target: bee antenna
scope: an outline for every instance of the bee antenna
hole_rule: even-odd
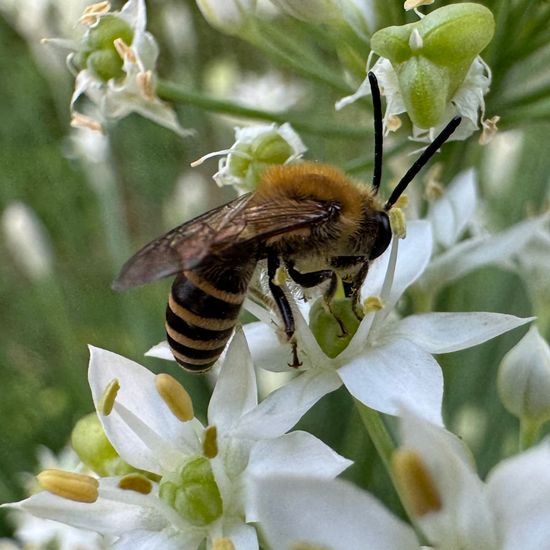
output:
[[[457,128],[461,122],[462,118],[457,116],[451,120],[434,140],[426,148],[401,179],[384,206],[384,210],[387,211],[391,209],[408,185],[429,160],[437,151],[449,138]]]
[[[381,183],[383,148],[383,121],[380,91],[377,78],[373,72],[369,70],[368,77],[371,91],[373,107],[374,131],[374,163],[372,183],[375,193],[377,193]]]

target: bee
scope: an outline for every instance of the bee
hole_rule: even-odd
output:
[[[286,295],[275,279],[276,271],[283,266],[292,280],[306,289],[330,280],[325,296],[328,304],[333,297],[339,277],[344,282],[346,293],[357,306],[360,289],[368,271],[369,264],[388,248],[392,235],[388,212],[413,178],[460,124],[460,117],[453,119],[424,151],[403,177],[385,203],[378,198],[382,167],[382,114],[379,88],[374,73],[369,73],[374,108],[375,146],[373,179],[370,186],[356,184],[334,166],[309,162],[267,168],[255,192],[244,195],[179,226],[145,246],[126,262],[112,288],[123,290],[176,274],[168,299],[165,325],[168,343],[177,362],[191,372],[204,372],[209,370],[221,354],[232,334],[258,261],[267,261],[268,286],[280,313],[287,339],[292,342],[295,329],[293,313]],[[294,342],[292,366],[300,365]]]

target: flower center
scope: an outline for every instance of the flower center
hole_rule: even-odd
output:
[[[186,462],[177,473],[161,480],[159,496],[180,514],[184,518],[194,525],[202,527],[211,523],[220,517],[223,512],[223,501],[211,467],[210,461],[204,457],[195,457]]]

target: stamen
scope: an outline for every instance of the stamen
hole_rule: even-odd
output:
[[[181,384],[173,377],[162,372],[155,377],[155,384],[157,391],[163,400],[167,405],[174,416],[183,422],[191,421],[194,417],[193,404],[190,396]]]
[[[433,0],[406,0],[404,3],[404,9],[408,11],[408,10],[415,9],[423,5],[427,5],[431,4],[435,1]]]
[[[104,416],[108,416],[112,412],[120,386],[119,380],[115,378],[109,382],[104,391],[99,402],[98,407],[98,412]]]
[[[97,500],[99,484],[98,480],[90,476],[56,469],[48,469],[38,474],[37,479],[40,486],[48,492],[69,500],[86,503],[92,503]]]
[[[363,302],[363,310],[365,315],[369,313],[374,311],[378,311],[384,308],[384,303],[379,296],[368,296]]]
[[[123,61],[127,60],[132,63],[135,64],[137,60],[134,52],[131,47],[124,42],[122,38],[116,38],[113,43],[117,52]]]
[[[394,206],[388,213],[391,227],[393,233],[398,239],[402,239],[406,237],[406,219],[402,209]]]
[[[126,475],[119,480],[118,487],[124,490],[129,490],[143,494],[149,494],[152,490],[153,486],[150,480],[140,474],[136,473]]]
[[[386,129],[391,132],[395,132],[396,131],[402,126],[402,122],[400,117],[397,115],[391,115],[386,119],[385,123]]]
[[[108,12],[111,10],[111,4],[107,1],[103,1],[87,6],[84,10],[79,20],[82,23],[88,26],[92,26],[96,23],[98,16]]]
[[[235,546],[232,541],[228,538],[223,538],[214,540],[212,546],[212,550],[236,550]]]
[[[103,128],[101,124],[93,118],[89,117],[77,112],[72,112],[72,118],[70,123],[71,127],[80,128],[85,128],[94,131],[103,133]]]
[[[155,100],[155,91],[153,81],[153,74],[151,70],[146,71],[138,73],[136,77],[137,82],[144,97],[149,100]]]
[[[242,158],[248,160],[253,160],[252,156],[244,152],[239,150],[230,148],[231,149],[222,150],[209,153],[190,163],[190,167],[195,167],[201,165],[205,161],[216,156],[227,155],[234,155]]]
[[[482,120],[482,126],[483,130],[479,138],[479,145],[487,145],[494,137],[498,130],[497,124],[500,120],[500,116],[496,115],[489,119]]]
[[[276,270],[275,274],[272,280],[273,283],[277,286],[283,286],[285,283],[287,278],[285,269],[281,266],[279,266]]]
[[[398,208],[402,209],[406,208],[409,204],[409,199],[407,194],[402,194],[397,200],[395,203],[394,207],[398,207]]]
[[[216,426],[208,426],[205,430],[204,434],[203,445],[203,455],[207,458],[211,459],[216,457],[218,453],[217,436],[217,430]]]
[[[441,499],[439,493],[432,477],[421,457],[415,451],[408,449],[399,449],[392,455],[392,468],[395,476],[396,482],[400,488],[404,499],[415,516],[420,517],[428,513],[437,511],[441,509],[442,505]]]

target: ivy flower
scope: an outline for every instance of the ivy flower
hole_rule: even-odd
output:
[[[421,530],[434,548],[460,549],[509,550],[514,549],[537,550],[545,547],[550,536],[550,507],[547,497],[550,486],[550,445],[546,441],[523,453],[503,461],[492,470],[484,483],[476,474],[468,451],[460,440],[451,433],[408,412],[404,414],[401,424],[401,447],[394,459],[394,466],[404,493],[409,495],[409,505]]]
[[[146,29],[146,13],[144,0],[129,0],[120,11],[111,11],[109,2],[100,2],[87,7],[79,21],[87,28],[79,42],[57,39],[48,39],[44,42],[74,50],[67,58],[67,63],[76,74],[75,87],[71,100],[72,125],[102,131],[106,122],[122,118],[134,111],[181,135],[189,135],[190,131],[180,126],[173,110],[156,96],[155,88],[156,78],[155,67],[158,54],[158,46],[153,36]],[[94,107],[90,115],[77,111],[77,103],[84,94]]]
[[[204,540],[209,548],[220,548],[223,541],[231,541],[234,548],[258,550],[257,530],[249,523],[257,518],[247,496],[249,481],[274,471],[287,472],[293,471],[324,477],[335,477],[351,463],[306,432],[284,433],[297,422],[303,411],[274,395],[258,405],[255,376],[249,352],[242,334],[238,331],[233,339],[209,405],[207,427],[194,417],[190,400],[184,389],[169,375],[155,375],[139,365],[108,351],[92,348],[89,375],[93,398],[107,436],[123,460],[144,474],[135,473],[120,477],[94,478],[50,470],[42,473],[42,485],[48,489],[22,502],[8,505],[36,515],[116,537],[115,548],[197,549]]]
[[[319,392],[318,386],[337,388],[343,383],[354,397],[369,407],[388,414],[398,415],[400,404],[404,404],[421,416],[437,424],[442,424],[441,407],[443,392],[443,379],[441,369],[432,354],[448,353],[475,346],[531,320],[503,314],[479,312],[459,313],[442,312],[413,315],[400,319],[394,309],[403,292],[422,275],[430,259],[432,247],[432,234],[430,224],[425,221],[415,221],[408,225],[406,239],[399,243],[395,238],[390,248],[371,267],[361,293],[366,305],[366,313],[353,335],[343,335],[336,322],[334,332],[319,330],[312,321],[308,326],[298,307],[294,309],[297,328],[295,335],[301,366],[296,370],[301,374],[286,385],[302,384],[305,392]],[[292,370],[287,366],[291,361],[291,346],[278,337],[280,322],[275,314],[249,302],[247,308],[262,321],[243,326],[256,365],[269,370]],[[337,345],[343,343],[343,350]]]

